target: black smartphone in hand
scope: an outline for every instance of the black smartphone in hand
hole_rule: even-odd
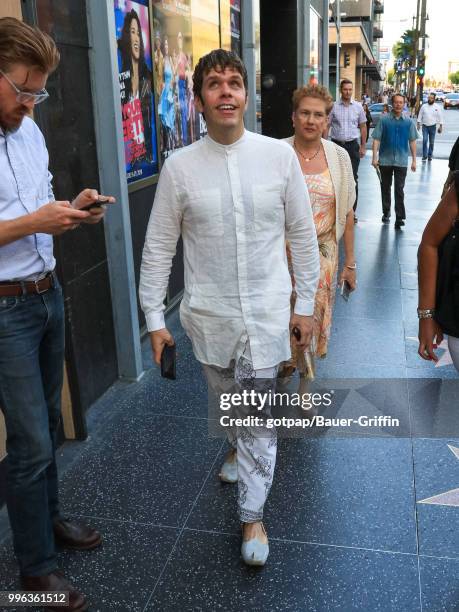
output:
[[[109,198],[105,197],[99,196],[98,200],[87,205],[79,209],[80,210],[85,211],[89,211],[94,208],[100,207],[100,206],[109,202]]]
[[[295,326],[295,327],[292,328],[292,332],[291,332],[294,337],[299,341],[301,340],[301,332],[299,328]]]
[[[351,291],[351,287],[348,281],[344,280],[343,280],[341,284],[341,295],[346,302],[347,300],[348,302]]]
[[[175,343],[171,346],[165,345],[161,354],[161,359],[160,363],[161,367],[161,376],[172,380],[176,380],[176,347]]]

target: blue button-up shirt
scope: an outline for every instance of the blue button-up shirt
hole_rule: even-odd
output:
[[[380,141],[379,156],[379,164],[382,166],[391,166],[408,167],[409,142],[418,139],[418,133],[414,121],[408,117],[402,115],[397,119],[392,112],[385,116],[381,116],[372,134],[373,139]]]
[[[52,177],[48,170],[48,153],[42,133],[32,119],[25,117],[21,125],[17,130],[4,132],[0,127],[0,222],[11,220],[34,212],[47,203],[55,200],[51,183]],[[55,263],[53,255],[53,239],[51,235],[36,233],[0,247],[0,281],[37,279],[54,269]]]

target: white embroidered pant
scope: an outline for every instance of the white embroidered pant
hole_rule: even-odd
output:
[[[276,459],[277,441],[277,436],[275,428],[269,429],[264,425],[261,426],[226,427],[228,441],[232,447],[237,450],[239,518],[241,522],[254,522],[262,520],[264,506],[272,484]],[[213,400],[216,401],[221,393],[241,393],[241,391],[254,389],[259,393],[274,393],[278,367],[267,368],[260,370],[253,370],[249,346],[247,342],[243,355],[231,363],[229,368],[223,368],[202,364]],[[259,411],[256,407],[247,412],[256,416],[270,417],[269,407]]]

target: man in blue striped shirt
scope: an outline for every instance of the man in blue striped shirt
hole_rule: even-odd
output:
[[[392,177],[394,177],[395,210],[396,216],[395,229],[399,229],[405,225],[406,216],[404,202],[404,188],[407,171],[409,149],[412,157],[411,170],[416,172],[416,140],[418,135],[414,121],[410,118],[403,115],[403,110],[405,98],[402,94],[396,93],[392,98],[392,111],[387,115],[380,118],[373,132],[373,154],[372,165],[380,170],[383,217],[381,222],[389,224],[391,211],[391,195]]]
[[[57,572],[56,543],[77,550],[94,548],[102,542],[97,530],[62,519],[59,510],[57,469],[55,459],[56,437],[60,416],[60,401],[63,378],[64,344],[64,312],[62,291],[54,271],[53,236],[76,228],[82,223],[97,223],[105,215],[96,190],[83,190],[73,202],[55,201],[48,166],[48,153],[42,133],[29,115],[35,106],[48,97],[45,87],[48,76],[59,63],[59,54],[53,40],[44,33],[13,18],[2,18],[0,22],[0,407],[4,414],[7,434],[7,504],[15,551],[19,564],[23,590],[44,592],[65,591],[70,594],[67,609],[82,611],[88,607],[86,598]],[[96,203],[90,212],[80,209]],[[44,607],[59,610],[51,603]]]

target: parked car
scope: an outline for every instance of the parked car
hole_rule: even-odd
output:
[[[371,127],[375,127],[382,113],[384,105],[383,103],[374,103],[369,106],[369,110],[372,118]],[[388,108],[389,106],[389,111],[392,110],[392,107],[389,103]]]
[[[449,108],[459,108],[459,93],[451,93],[446,95],[443,104],[444,109],[446,110]]]
[[[441,90],[437,90],[434,92],[436,97],[436,101],[443,101],[445,98],[446,93]]]

